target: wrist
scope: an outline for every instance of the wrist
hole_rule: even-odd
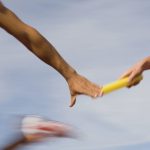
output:
[[[67,72],[66,72],[64,76],[64,78],[66,79],[67,83],[69,79],[77,75],[77,72],[75,70],[71,70]]]
[[[142,69],[143,71],[146,70],[150,69],[150,57],[146,57],[143,61]]]

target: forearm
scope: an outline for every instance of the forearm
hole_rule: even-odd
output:
[[[66,80],[72,76],[74,73],[75,75],[75,70],[64,60],[52,45],[49,41],[44,38],[37,30],[21,21],[12,11],[8,9],[0,3],[0,27],[1,27],[9,33],[16,38],[23,44],[32,52],[39,58],[46,63],[51,66],[59,72]]]
[[[142,60],[143,64],[142,68],[144,72],[144,70],[149,70],[150,68],[150,56],[147,57]]]
[[[32,28],[30,32],[27,32],[25,39],[27,40],[21,42],[33,53],[39,58],[46,63],[58,71],[66,80],[72,76],[72,75],[76,73],[76,72],[62,57],[57,51],[53,45],[47,40],[36,30]]]

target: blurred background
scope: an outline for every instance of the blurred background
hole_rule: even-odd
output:
[[[15,39],[0,28],[0,122],[0,145],[6,143],[11,138],[15,131],[16,125],[20,123],[15,119],[22,115],[34,114],[44,116],[51,119],[68,123],[74,126],[79,133],[79,139],[70,139],[48,140],[42,143],[27,146],[21,149],[36,150],[47,150],[51,149],[64,150],[148,150],[150,146],[150,121],[149,117],[150,111],[150,94],[148,89],[150,89],[150,71],[144,72],[144,80],[136,87],[129,89],[123,89],[112,93],[104,97],[93,100],[89,97],[83,96],[78,97],[75,107],[69,109],[70,98],[68,86],[65,80],[52,68],[42,62],[37,58]],[[5,5],[13,11],[25,22],[36,28],[42,34],[52,43],[63,57],[81,74],[85,76],[92,81],[100,85],[104,85],[119,78],[120,75],[136,62],[150,54],[150,1],[146,0],[62,0],[38,0],[34,1],[28,0],[1,0]]]

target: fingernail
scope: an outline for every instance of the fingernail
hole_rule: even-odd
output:
[[[101,97],[105,94],[102,92],[98,95]]]
[[[98,97],[98,94],[95,94],[95,95],[91,97],[96,98]]]

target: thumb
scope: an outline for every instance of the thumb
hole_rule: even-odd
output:
[[[133,82],[134,78],[137,76],[137,72],[132,72],[130,76],[129,77],[128,83],[129,81],[129,83]]]
[[[76,95],[71,95],[71,100],[70,107],[73,107],[75,105],[76,101]]]
[[[133,71],[129,70],[125,72],[118,78],[121,79],[129,76],[133,73],[131,72]]]

